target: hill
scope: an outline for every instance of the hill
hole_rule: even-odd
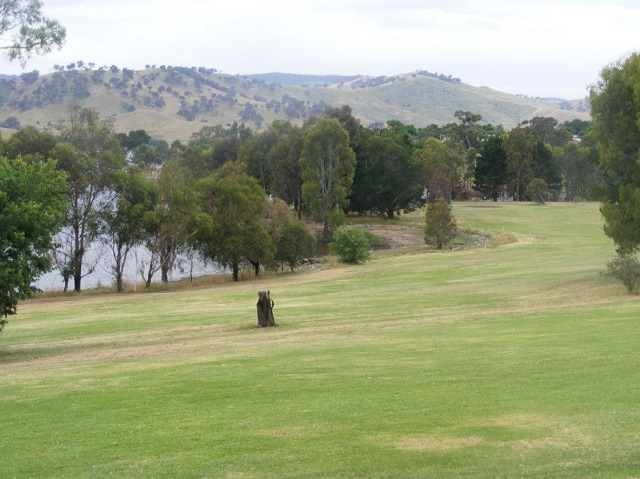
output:
[[[22,126],[31,124],[54,129],[71,101],[97,109],[103,117],[111,118],[117,131],[124,132],[141,128],[147,130],[152,136],[170,141],[175,139],[186,140],[205,125],[244,123],[255,129],[260,129],[278,118],[300,123],[311,115],[319,115],[328,108],[347,104],[352,107],[354,115],[365,125],[396,119],[419,127],[431,124],[445,124],[454,121],[454,111],[461,109],[481,114],[484,122],[510,127],[535,116],[550,116],[562,121],[578,118],[589,119],[588,106],[581,101],[549,100],[510,95],[485,87],[475,87],[462,83],[459,79],[424,71],[387,77],[355,77],[299,75],[276,73],[244,76],[223,74],[214,69],[164,66],[135,71],[114,66],[96,69],[60,67],[52,74],[40,75],[36,71],[0,80],[0,122],[15,116]]]

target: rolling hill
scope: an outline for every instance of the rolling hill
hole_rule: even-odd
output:
[[[278,118],[300,123],[311,115],[320,115],[326,108],[349,104],[354,114],[365,126],[394,119],[420,127],[432,124],[445,124],[454,121],[454,112],[461,109],[481,114],[484,122],[511,127],[535,116],[550,116],[562,121],[578,118],[589,119],[588,105],[582,101],[547,100],[511,95],[485,87],[475,87],[462,83],[459,79],[422,71],[388,77],[350,76],[317,76],[276,73],[244,76],[223,74],[214,69],[164,66],[137,71],[112,66],[97,69],[60,67],[54,73],[40,75],[36,72],[26,73],[17,78],[0,80],[0,122],[14,116],[22,125],[35,125],[54,130],[71,102],[98,109],[102,117],[111,119],[117,132],[127,132],[134,129],[144,129],[153,137],[170,141],[177,139],[186,140],[205,125],[244,123],[255,129],[263,128]]]

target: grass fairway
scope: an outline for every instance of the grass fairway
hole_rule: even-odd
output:
[[[600,273],[613,255],[613,244],[604,236],[597,204],[551,204],[545,207],[522,204],[461,203],[453,208],[459,225],[492,235],[490,245],[515,236],[519,241],[501,246],[440,253],[417,248],[381,252],[367,265],[340,267],[209,288],[150,294],[65,297],[23,302],[0,337],[2,427],[0,473],[1,478],[357,478],[640,477],[640,300]],[[274,299],[277,328],[255,329],[257,290],[269,288]],[[403,216],[404,223],[422,222],[422,215]]]

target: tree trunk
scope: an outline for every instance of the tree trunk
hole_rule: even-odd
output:
[[[239,281],[239,262],[235,261],[234,261],[232,265],[232,275],[234,283]]]
[[[274,326],[275,322],[273,312],[274,301],[270,299],[270,293],[267,289],[267,291],[258,291],[259,299],[257,305],[258,326],[263,327]]]
[[[260,274],[260,262],[258,261],[249,260],[254,269],[254,274],[257,278]]]

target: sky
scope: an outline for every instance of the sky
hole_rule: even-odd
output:
[[[36,69],[42,74],[52,72],[54,65],[64,65],[81,60],[85,63],[141,69],[148,65],[194,66],[212,68],[231,74],[278,72],[286,73],[388,76],[421,70],[452,75],[473,86],[486,86],[513,94],[571,99],[585,98],[589,85],[596,83],[602,68],[640,49],[640,2],[636,0],[248,0],[235,1],[196,0],[43,0],[43,12],[67,28],[67,40],[62,50],[31,59],[23,71],[19,64],[0,60],[0,73],[19,73]]]

